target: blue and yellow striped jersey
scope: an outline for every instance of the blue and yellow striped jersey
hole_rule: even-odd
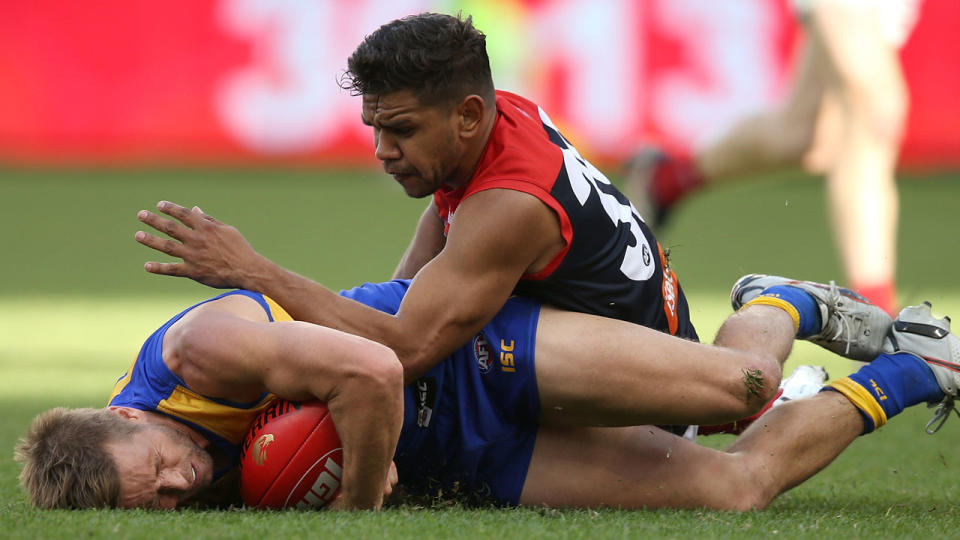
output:
[[[227,454],[234,466],[239,462],[239,446],[253,419],[275,399],[272,394],[264,393],[258,400],[248,403],[238,403],[202,395],[194,391],[177,375],[168,368],[162,357],[162,343],[167,330],[177,321],[195,307],[228,295],[244,295],[256,300],[263,308],[271,321],[288,321],[293,319],[271,299],[260,294],[244,290],[234,290],[198,303],[184,310],[168,321],[148,338],[141,349],[138,356],[128,370],[117,382],[108,402],[109,406],[122,406],[163,414],[198,431]]]

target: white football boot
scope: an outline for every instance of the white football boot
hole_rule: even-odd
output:
[[[775,407],[781,404],[792,400],[809,398],[819,393],[823,386],[827,381],[829,376],[825,368],[821,366],[807,365],[800,365],[794,369],[792,373],[782,381],[779,387],[782,391],[781,395],[774,401],[773,406]]]
[[[763,274],[751,274],[738,279],[731,291],[731,303],[734,310],[738,310],[744,305],[758,296],[767,288],[779,285],[796,287],[810,294],[815,300],[820,312],[821,328],[816,334],[803,338],[847,358],[868,362],[881,353],[885,338],[892,324],[892,319],[885,311],[854,291],[839,287],[831,280],[830,285]]]
[[[934,417],[926,426],[927,433],[933,434],[940,428],[949,416],[951,411],[957,412],[954,403],[960,389],[960,338],[950,332],[950,317],[936,318],[932,313],[929,301],[920,305],[903,308],[894,322],[883,350],[888,353],[905,352],[918,356],[926,362],[933,372],[939,385],[945,396],[941,402],[929,405],[936,408]]]

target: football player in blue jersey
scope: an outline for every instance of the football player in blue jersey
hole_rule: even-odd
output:
[[[172,508],[210,496],[211,481],[232,468],[246,421],[274,397],[326,400],[344,444],[343,495],[334,508],[378,508],[394,483],[390,461],[395,459],[400,485],[416,493],[455,485],[499,504],[566,507],[703,507],[733,510],[759,509],[830,462],[859,435],[869,433],[912,404],[941,402],[935,420],[942,422],[951,411],[960,386],[960,339],[950,333],[949,320],[933,317],[928,304],[905,309],[894,323],[862,309],[864,301],[849,290],[772,276],[749,275],[737,282],[730,297],[737,312],[725,322],[713,347],[620,321],[558,310],[521,297],[511,298],[495,319],[447,359],[429,369],[414,386],[403,389],[401,364],[389,349],[368,340],[309,323],[294,321],[274,302],[261,294],[235,290],[178,313],[148,339],[136,361],[118,383],[106,409],[55,410],[39,415],[17,448],[17,458],[25,464],[20,478],[35,505],[46,508],[106,506]],[[779,377],[779,366],[797,337],[834,347],[840,335],[845,355],[874,361],[808,399],[792,400],[770,410],[725,451],[710,449],[645,423],[715,423],[753,413],[771,398]],[[410,283],[396,281],[344,291],[344,296],[390,315],[398,310]]]

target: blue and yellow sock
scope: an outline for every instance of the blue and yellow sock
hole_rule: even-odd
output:
[[[820,310],[813,296],[798,287],[783,285],[777,285],[766,288],[760,295],[746,303],[745,305],[768,305],[779,308],[785,311],[793,318],[798,338],[804,338],[819,332],[821,327]]]
[[[945,397],[930,367],[920,357],[907,353],[881,355],[852,375],[835,381],[824,387],[822,391],[836,391],[847,397],[860,413],[864,422],[864,434],[872,432],[907,407],[924,402],[936,402]]]

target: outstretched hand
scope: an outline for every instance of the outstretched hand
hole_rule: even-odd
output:
[[[182,259],[182,262],[146,262],[143,268],[150,273],[190,278],[203,284],[216,288],[247,287],[247,276],[261,259],[239,231],[234,227],[221,222],[206,214],[197,205],[191,209],[166,201],[162,201],[157,204],[158,211],[178,220],[167,219],[147,210],[138,211],[138,220],[171,238],[165,239],[143,231],[136,232],[135,238],[139,243],[171,256]]]

